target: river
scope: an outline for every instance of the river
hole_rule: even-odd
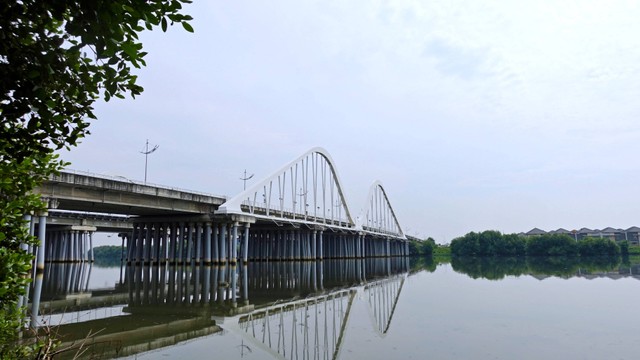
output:
[[[636,303],[640,296],[640,265],[635,262],[620,263],[620,259],[599,259],[582,262],[572,259],[458,259],[442,261],[394,258],[313,262],[257,262],[248,266],[200,267],[185,265],[130,267],[106,267],[66,264],[48,265],[43,278],[37,279],[30,291],[31,297],[40,292],[41,315],[34,319],[39,326],[55,326],[62,341],[60,358],[73,358],[81,343],[85,358],[170,359],[206,358],[225,359],[530,359],[635,359],[640,349],[637,334],[640,310]]]

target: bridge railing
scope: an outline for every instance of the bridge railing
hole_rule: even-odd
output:
[[[349,221],[345,216],[338,216],[334,213],[335,218],[327,218],[313,214],[308,212],[302,213],[289,207],[268,206],[263,202],[244,200],[241,205],[243,209],[248,211],[252,215],[276,216],[276,218],[291,220],[300,220],[312,222],[320,224],[348,227]]]
[[[363,225],[362,228],[365,231],[378,234],[384,235],[388,235],[393,237],[402,238],[403,234],[396,232],[374,227]]]
[[[98,178],[106,180],[131,183],[136,185],[154,187],[167,190],[184,192],[189,193],[206,196],[228,199],[228,196],[224,195],[215,194],[187,189],[182,188],[178,187],[170,186],[130,179],[123,176],[115,175],[110,175],[94,173],[86,171],[77,170],[71,169],[65,169],[60,172],[63,173],[68,173],[76,175],[86,176]]]

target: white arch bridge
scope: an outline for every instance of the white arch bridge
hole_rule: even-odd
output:
[[[334,162],[328,152],[322,148],[313,148],[232,198],[227,198],[120,180],[95,177],[74,173],[64,173],[49,180],[37,191],[60,210],[101,212],[128,215],[133,230],[121,232],[125,251],[123,257],[130,263],[153,263],[158,262],[219,264],[253,260],[317,260],[329,258],[354,258],[400,256],[408,256],[408,243],[382,183],[377,181],[371,185],[367,200],[358,216],[354,216],[348,202]],[[52,250],[47,258],[52,261],[66,261],[68,257]]]

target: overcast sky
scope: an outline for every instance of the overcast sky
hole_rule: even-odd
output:
[[[422,237],[430,236],[442,243],[471,231],[493,229],[511,233],[538,227],[544,230],[615,227],[626,228],[639,224],[640,194],[640,5],[635,1],[427,1],[199,1],[185,8],[193,17],[194,35],[176,27],[142,34],[148,66],[138,73],[145,92],[135,100],[115,100],[95,106],[99,120],[92,123],[90,136],[78,147],[62,155],[74,169],[143,180],[144,156],[140,153],[147,139],[161,147],[149,157],[148,182],[231,196],[241,191],[243,170],[261,179],[314,146],[323,147],[333,156],[353,213],[359,213],[373,180],[382,181],[405,232]]]

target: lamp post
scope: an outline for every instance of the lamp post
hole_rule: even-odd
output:
[[[149,149],[149,142],[147,138],[146,143],[144,150],[139,152],[145,155],[145,172],[144,181],[146,185],[147,179],[147,171],[148,159],[148,155],[156,151],[159,147],[159,145],[155,145],[152,149]]]
[[[247,172],[245,168],[244,172],[244,176],[241,178],[239,179],[243,181],[243,191],[246,190],[246,181],[252,178],[255,174],[250,174],[252,175],[247,176]]]

